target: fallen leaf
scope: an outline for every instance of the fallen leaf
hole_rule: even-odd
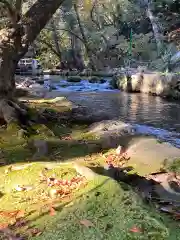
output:
[[[23,217],[25,212],[22,210],[16,210],[14,211],[0,211],[0,216],[3,217],[14,218],[18,218]]]
[[[52,198],[56,198],[58,194],[58,190],[56,189],[51,189],[49,192],[49,196]]]
[[[40,229],[37,228],[33,228],[29,230],[30,233],[32,237],[39,236],[43,233],[42,232]]]
[[[180,212],[172,214],[174,215],[175,220],[180,220]]]
[[[8,223],[1,223],[0,226],[0,230],[2,230],[8,228]]]
[[[72,137],[70,136],[65,136],[60,138],[63,140],[72,140]]]
[[[142,231],[142,229],[138,227],[135,226],[131,228],[130,231],[131,232],[137,233],[141,233]]]
[[[114,156],[113,155],[109,155],[106,159],[106,162],[110,162],[114,160]]]
[[[26,225],[27,224],[27,220],[26,220],[22,218],[23,219],[20,219],[17,221],[16,222],[14,225],[16,227],[22,227]]]
[[[81,224],[87,227],[93,227],[94,226],[92,222],[86,219],[84,219],[80,221]]]
[[[52,206],[50,209],[50,216],[55,216],[56,214],[56,212],[54,208]]]
[[[116,155],[120,155],[122,150],[122,146],[119,145],[116,150]]]
[[[25,214],[25,211],[24,210],[20,210],[17,212],[16,219],[20,218],[23,218]]]
[[[28,191],[33,189],[33,186],[23,186],[17,185],[15,188],[16,191]]]

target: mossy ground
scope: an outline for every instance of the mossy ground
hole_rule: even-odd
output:
[[[39,183],[39,175],[44,168],[48,168],[47,175],[51,177],[55,175],[57,179],[70,179],[77,174],[72,165],[73,161],[77,160],[88,166],[93,164],[100,167],[103,163],[102,150],[97,140],[93,135],[86,133],[87,125],[76,125],[68,123],[53,122],[53,124],[49,123],[49,128],[44,125],[35,126],[38,131],[38,135],[34,135],[29,138],[24,138],[18,137],[16,127],[12,126],[8,130],[4,129],[0,129],[0,148],[2,148],[0,174],[1,178],[0,189],[0,225],[5,222],[12,226],[16,220],[12,218],[4,216],[1,211],[25,210],[24,218],[29,222],[24,226],[12,227],[13,231],[32,238],[28,229],[37,228],[43,233],[33,239],[73,240],[102,239],[113,240],[126,239],[148,239],[156,240],[165,239],[176,240],[180,239],[180,231],[178,223],[159,213],[152,206],[146,205],[136,193],[127,185],[123,183],[118,183],[111,179],[102,175],[88,182],[77,190],[73,191],[68,197],[53,199],[47,197],[51,188],[45,183]],[[48,155],[37,160],[33,159],[34,149],[30,147],[29,142],[34,138],[44,139],[48,141],[49,150]],[[33,187],[32,190],[19,192],[15,190],[17,185],[29,185]],[[89,220],[93,226],[89,227],[83,225],[79,222],[84,219]],[[49,207],[52,205],[56,212],[54,216],[49,215]],[[64,111],[64,108],[55,106],[54,111]],[[141,232],[130,232],[135,227]],[[12,171],[7,172],[9,165],[13,166]],[[53,104],[44,106],[53,109]],[[110,149],[107,154],[114,151]],[[38,108],[42,105],[38,104]]]

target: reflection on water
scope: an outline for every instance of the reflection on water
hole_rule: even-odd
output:
[[[100,110],[106,112],[111,119],[119,119],[123,121],[132,123],[135,127],[137,132],[144,134],[153,135],[162,140],[167,141],[180,148],[180,104],[177,102],[169,102],[159,97],[149,96],[145,94],[131,94],[119,92],[110,92],[73,93],[65,95],[72,101],[76,104],[80,104],[89,107],[90,112]]]
[[[68,98],[73,102],[87,106],[96,112],[97,108],[103,110],[110,115],[111,118],[120,118],[122,121],[134,123],[149,125],[159,128],[168,129],[166,130],[180,132],[180,104],[177,102],[170,102],[158,97],[151,96],[144,94],[130,94],[119,92],[113,92],[82,93],[75,93],[67,94]]]

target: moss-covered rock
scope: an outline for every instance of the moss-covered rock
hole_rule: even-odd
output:
[[[127,76],[123,73],[118,75],[113,76],[110,82],[110,84],[113,88],[118,89],[122,89],[122,87],[125,91],[126,88]]]
[[[100,82],[100,78],[95,76],[94,76],[90,78],[89,81],[91,83],[96,83]]]
[[[70,82],[80,82],[82,80],[81,77],[77,76],[71,76],[67,78],[67,81]]]
[[[110,81],[110,85],[113,87],[111,88],[118,89],[118,83],[117,85],[118,79],[118,77],[116,75],[112,77]]]
[[[174,99],[180,99],[180,75],[178,74],[173,73],[151,72],[146,71],[146,72],[135,71],[127,74],[125,72],[115,76],[111,79],[110,83],[112,87],[118,89],[129,92],[140,92],[153,95],[171,98]]]
[[[178,159],[177,159],[171,162],[168,162],[167,159],[164,163],[164,168],[169,171],[174,172],[177,174],[180,174],[180,158]]]

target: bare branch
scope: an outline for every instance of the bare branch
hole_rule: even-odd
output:
[[[23,27],[25,32],[23,37],[22,38],[22,47],[19,52],[19,58],[21,58],[26,52],[28,48],[36,38],[40,32],[51,18],[56,11],[64,1],[65,0],[37,0],[32,6],[22,17],[20,23]]]
[[[63,31],[68,32],[75,36],[77,38],[83,43],[84,43],[84,40],[71,30],[66,28],[57,28],[58,31]],[[50,31],[54,31],[50,28],[45,28],[48,29]]]

